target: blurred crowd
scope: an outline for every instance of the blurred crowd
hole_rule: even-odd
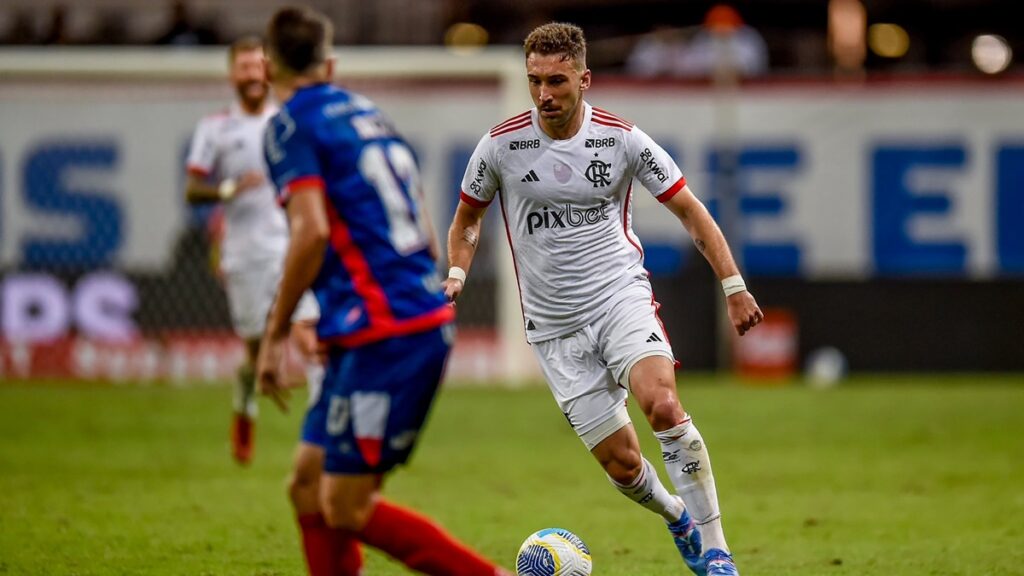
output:
[[[779,3],[754,0],[662,0],[589,2],[577,0],[305,0],[333,18],[339,45],[518,44],[535,25],[552,20],[576,22],[586,30],[590,43],[588,61],[593,68],[647,77],[694,78],[725,70],[738,77],[846,72],[977,72],[978,50],[995,57],[998,73],[1013,69],[1013,49],[1024,50],[1024,29],[1013,26],[1014,0],[787,0]],[[269,13],[289,0],[167,0],[161,3],[126,0],[6,0],[0,8],[0,45],[224,45],[242,34],[260,33]]]
[[[116,8],[100,9],[90,30],[79,34],[73,34],[69,26],[69,10],[66,5],[58,4],[49,8],[44,25],[39,26],[38,11],[23,7],[12,11],[8,28],[0,37],[0,43],[10,45],[114,45],[137,44],[174,45],[216,45],[229,41],[219,30],[215,20],[208,18],[199,20],[190,12],[188,4],[182,0],[173,0],[169,5],[167,26],[157,35],[149,38],[141,38],[132,33],[127,12]]]

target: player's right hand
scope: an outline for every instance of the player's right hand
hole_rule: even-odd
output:
[[[449,302],[454,303],[460,294],[464,287],[463,281],[455,278],[448,278],[443,281],[444,292]]]
[[[288,401],[289,393],[281,377],[283,356],[286,339],[275,338],[267,334],[262,340],[257,360],[257,380],[261,393],[270,397],[282,412],[288,412]]]

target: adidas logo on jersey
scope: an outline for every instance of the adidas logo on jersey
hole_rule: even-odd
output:
[[[521,180],[521,182],[539,182],[539,178],[532,168]]]
[[[649,343],[654,342],[663,342],[662,338],[657,335],[657,334],[652,332],[651,334],[646,341],[647,342]]]

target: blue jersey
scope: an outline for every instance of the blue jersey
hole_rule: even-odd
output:
[[[451,321],[455,314],[444,295],[429,248],[429,234],[422,220],[419,172],[414,154],[372,102],[363,97],[325,83],[299,89],[268,125],[264,150],[269,168],[283,205],[295,189],[322,191],[330,224],[330,241],[313,288],[322,312],[317,331],[321,340],[346,347],[360,346],[383,339],[426,331]]]

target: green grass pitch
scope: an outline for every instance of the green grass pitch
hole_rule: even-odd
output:
[[[681,394],[710,447],[728,536],[743,575],[917,575],[1024,574],[1024,387],[1018,375],[1002,377],[862,377],[833,390],[816,391],[796,386],[768,390],[698,377],[682,379]],[[244,470],[229,461],[227,441],[228,388],[100,387],[68,383],[34,384],[0,384],[0,575],[303,575],[296,528],[284,495],[284,482],[301,416],[301,398],[294,398],[292,412],[284,417],[264,402],[254,465]],[[662,576],[686,574],[660,520],[614,492],[543,389],[501,390],[454,388],[443,392],[412,463],[392,476],[385,489],[391,499],[429,513],[459,537],[509,567],[521,541],[534,530],[556,525],[577,532],[592,549],[596,576]],[[370,552],[367,573],[374,576],[405,574],[401,566]],[[660,459],[647,425],[634,413],[646,455],[661,469]]]

